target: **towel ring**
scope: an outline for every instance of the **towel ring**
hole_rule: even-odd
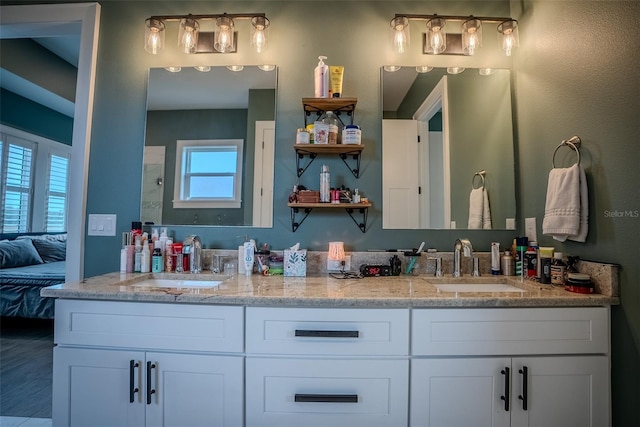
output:
[[[574,136],[567,140],[563,140],[555,149],[552,158],[552,167],[555,168],[555,157],[557,152],[559,148],[563,146],[567,146],[571,148],[576,152],[577,156],[577,165],[580,165],[580,155],[579,148],[581,144],[581,140],[578,136]]]
[[[486,171],[484,170],[480,170],[482,171],[476,172],[472,178],[472,187],[473,189],[482,188],[485,186],[485,177]],[[481,180],[480,184],[477,188],[475,185],[475,179],[478,175],[479,176]]]

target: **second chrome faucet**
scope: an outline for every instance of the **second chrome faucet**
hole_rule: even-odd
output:
[[[464,257],[473,258],[473,248],[471,243],[469,239],[463,238],[461,239],[457,239],[454,245],[454,252],[453,261],[454,259],[453,274],[452,272],[453,277],[462,277],[461,266],[461,258],[463,254]],[[477,268],[474,265],[474,273],[477,272]]]

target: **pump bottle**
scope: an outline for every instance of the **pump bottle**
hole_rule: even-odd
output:
[[[328,98],[329,82],[329,69],[327,65],[322,61],[328,58],[325,56],[318,56],[319,62],[317,66],[314,70],[314,81],[315,85],[314,89],[314,96],[317,98]]]

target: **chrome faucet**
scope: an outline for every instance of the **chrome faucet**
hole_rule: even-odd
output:
[[[462,254],[466,257],[473,257],[473,248],[469,239],[464,238],[462,239],[457,239],[454,246],[454,258],[453,277],[462,277],[461,268],[461,258]]]
[[[202,245],[199,236],[195,235],[191,235],[186,237],[183,243],[183,253],[188,254],[189,260],[190,272],[197,274],[202,272]]]

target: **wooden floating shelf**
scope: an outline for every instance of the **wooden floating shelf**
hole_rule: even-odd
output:
[[[302,98],[303,107],[306,112],[329,111],[353,111],[357,103],[357,98],[353,97],[348,98],[344,97],[339,98]]]
[[[365,202],[363,203],[288,203],[288,205],[291,209],[291,221],[292,231],[295,232],[300,226],[314,208],[327,209],[344,209],[361,231],[365,234],[368,214],[368,208],[373,205],[369,202]],[[304,213],[302,217],[298,219],[298,215],[301,209]],[[361,218],[359,219],[356,218],[356,211],[360,214]]]
[[[340,209],[351,208],[355,209],[364,208],[368,208],[373,205],[369,202],[365,203],[305,203],[288,203],[288,207],[295,208],[342,208]]]
[[[296,151],[302,151],[310,153],[325,154],[337,154],[358,153],[363,151],[365,145],[357,144],[295,144],[294,147]]]

